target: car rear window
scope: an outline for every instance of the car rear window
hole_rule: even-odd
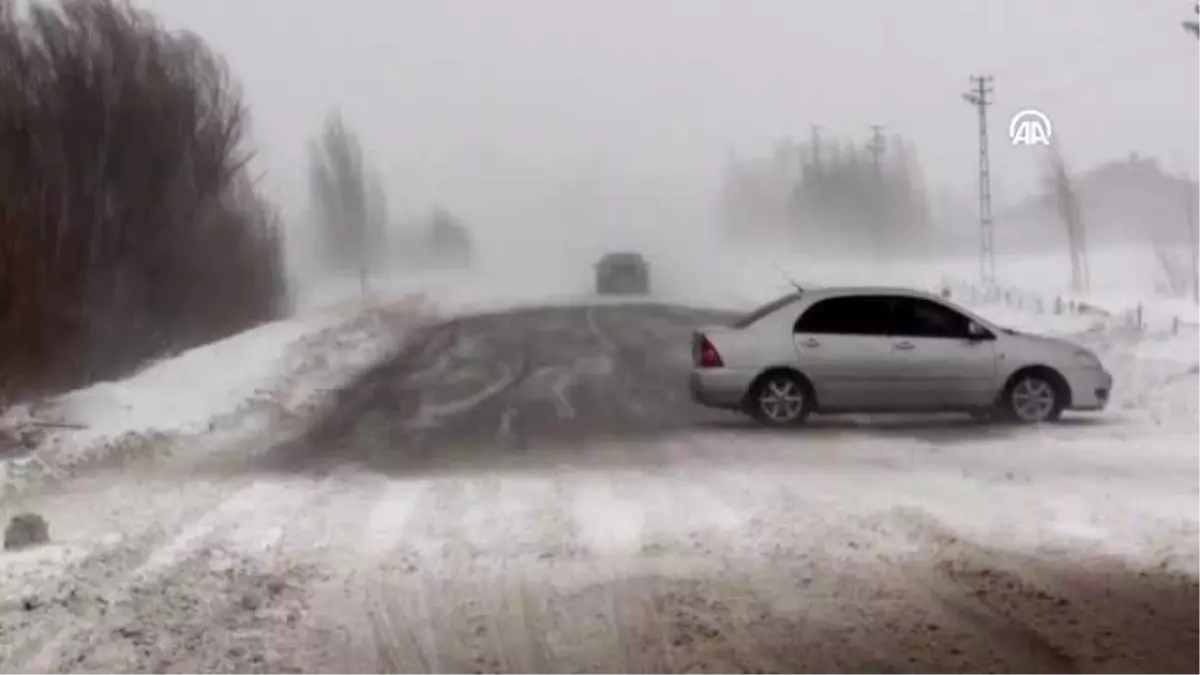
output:
[[[801,294],[797,293],[790,293],[759,307],[735,321],[730,326],[736,329],[743,329],[753,324],[767,316],[800,299]]]
[[[634,266],[643,264],[644,260],[640,254],[632,253],[616,253],[606,255],[602,260],[602,264],[623,265],[632,265]]]

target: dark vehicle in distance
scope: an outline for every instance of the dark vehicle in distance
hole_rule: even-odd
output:
[[[470,233],[462,223],[443,209],[438,209],[434,214],[430,223],[427,238],[427,254],[431,261],[441,267],[458,268],[470,268],[473,257],[473,248]]]
[[[634,252],[615,252],[604,255],[595,266],[596,282],[596,292],[603,295],[616,294],[646,294],[650,292],[649,271],[649,264],[641,254]]]

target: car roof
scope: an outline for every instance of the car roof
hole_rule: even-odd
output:
[[[604,262],[641,262],[645,260],[640,253],[629,251],[620,251],[618,252],[611,252],[604,255],[600,260]]]
[[[822,287],[805,289],[805,296],[810,299],[862,295],[891,296],[900,296],[917,297],[931,299],[941,299],[936,295],[926,291],[913,288],[893,286],[836,286],[834,287]]]

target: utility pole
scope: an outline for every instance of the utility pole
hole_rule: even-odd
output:
[[[886,234],[884,211],[885,200],[883,192],[882,159],[885,148],[882,125],[871,125],[872,137],[867,147],[871,157],[873,183],[870,196],[871,202],[870,206],[874,223],[875,235],[877,243],[881,243]]]
[[[872,163],[875,179],[880,181],[882,177],[882,165],[881,161],[885,148],[885,142],[882,132],[884,128],[880,125],[871,125],[872,139],[868,145],[868,149],[872,157]]]
[[[1198,247],[1196,191],[1192,187],[1190,176],[1185,175],[1186,203],[1186,211],[1189,242],[1189,256],[1191,260],[1192,294],[1194,304],[1200,304],[1200,251]],[[1189,20],[1181,22],[1185,31],[1200,39],[1200,20]],[[1193,10],[1196,15],[1200,16],[1200,0],[1194,4]]]
[[[818,125],[812,125],[810,129],[810,140],[812,165],[819,177],[822,173],[821,136],[820,137],[821,127]]]
[[[995,284],[994,234],[991,209],[991,194],[989,148],[987,125],[987,107],[993,103],[988,97],[992,92],[992,76],[979,75],[971,77],[973,88],[963,95],[963,98],[977,109],[979,122],[979,204],[980,230],[980,273],[981,281],[985,286]]]
[[[1193,187],[1190,176],[1185,175],[1184,186],[1186,191],[1185,195],[1186,223],[1188,229],[1189,245],[1189,254],[1191,265],[1192,299],[1194,303],[1200,304],[1200,250],[1197,246],[1197,218],[1196,191]]]

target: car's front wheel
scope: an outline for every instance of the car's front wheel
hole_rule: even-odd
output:
[[[810,413],[812,406],[811,390],[799,376],[785,371],[779,371],[766,374],[760,378],[751,392],[747,406],[751,415],[761,422],[773,426],[788,426],[798,424],[804,421]]]
[[[1015,421],[1028,424],[1032,424],[1055,421],[1060,418],[1066,402],[1062,388],[1054,378],[1043,372],[1029,372],[1019,374],[1009,384],[1005,391],[1003,405],[1006,416]]]

